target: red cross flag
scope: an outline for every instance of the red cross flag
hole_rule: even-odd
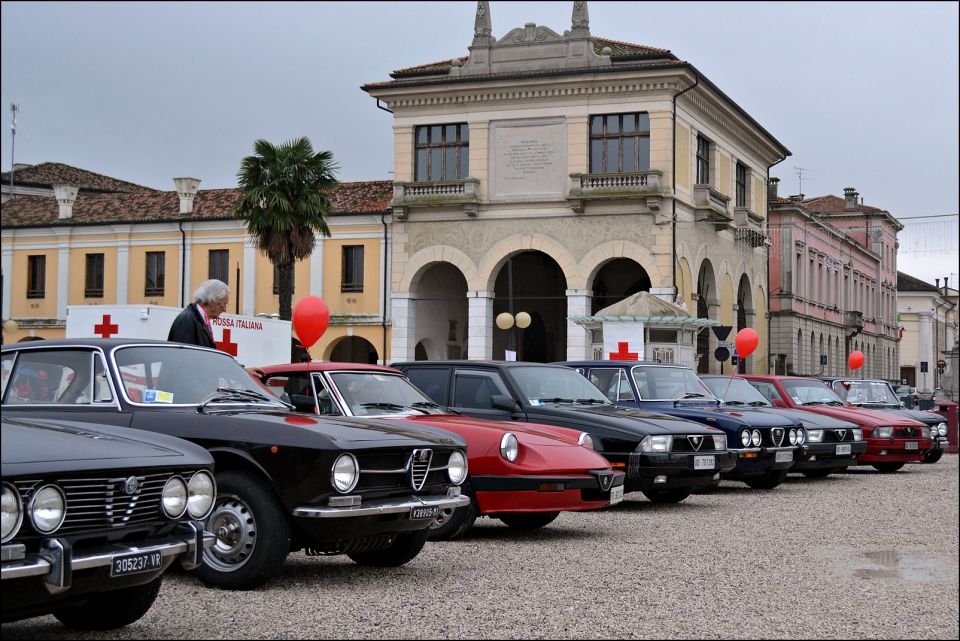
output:
[[[644,324],[632,322],[603,322],[604,348],[604,360],[620,360],[631,361],[644,360]]]

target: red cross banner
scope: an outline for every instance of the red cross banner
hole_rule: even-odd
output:
[[[605,360],[636,361],[645,359],[644,352],[644,324],[632,322],[603,322],[603,351]]]

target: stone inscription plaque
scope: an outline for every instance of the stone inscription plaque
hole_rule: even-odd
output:
[[[520,123],[491,123],[491,146],[489,174],[492,178],[491,199],[522,200],[526,198],[565,197],[566,179],[566,127],[563,121],[531,121]]]

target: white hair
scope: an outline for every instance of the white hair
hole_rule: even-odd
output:
[[[201,283],[193,295],[195,303],[209,304],[221,301],[229,295],[229,289],[228,285],[221,281],[216,279],[210,279]]]

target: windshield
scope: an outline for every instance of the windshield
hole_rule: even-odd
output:
[[[546,403],[584,403],[608,405],[612,404],[601,391],[575,370],[559,367],[521,366],[523,367],[512,367],[507,370],[510,376],[519,388],[528,405],[542,405]]]
[[[796,405],[845,405],[844,401],[839,397],[823,382],[812,380],[782,380],[782,386]]]
[[[634,379],[640,398],[644,400],[670,400],[683,399],[715,401],[714,395],[700,380],[690,368],[677,367],[635,366],[632,371]]]
[[[716,396],[729,405],[749,405],[759,407],[772,405],[761,393],[744,379],[727,377],[709,377],[700,379]]]
[[[119,348],[113,353],[127,397],[134,403],[168,405],[199,404],[223,393],[217,390],[236,390],[228,402],[258,402],[257,396],[274,405],[281,405],[231,357],[223,353],[173,346],[143,346]]]
[[[412,410],[423,413],[442,412],[442,408],[425,396],[406,379],[398,375],[379,372],[342,372],[331,374],[331,378],[354,416],[364,416],[403,413],[408,413]]]
[[[900,406],[900,402],[897,396],[891,389],[888,383],[880,381],[844,380],[833,383],[834,391],[842,398],[853,404],[878,404]]]

